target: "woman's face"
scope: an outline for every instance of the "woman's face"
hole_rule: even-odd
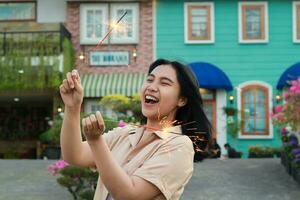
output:
[[[177,78],[175,69],[170,65],[159,65],[149,74],[142,87],[141,91],[142,111],[143,115],[149,119],[156,120],[160,120],[167,116],[166,120],[174,120],[177,108],[185,105],[184,98],[179,98],[180,90],[180,86]]]

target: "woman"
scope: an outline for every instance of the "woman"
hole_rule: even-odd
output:
[[[180,63],[159,59],[150,66],[147,77],[141,89],[141,105],[146,125],[140,127],[128,126],[124,128],[118,128],[104,134],[105,126],[99,111],[82,120],[83,129],[87,141],[82,141],[80,130],[80,108],[83,98],[83,90],[77,72],[67,73],[67,77],[60,87],[60,92],[65,105],[65,111],[61,134],[62,157],[71,164],[79,166],[96,167],[99,172],[99,177],[94,200],[101,200],[113,199],[118,200],[136,200],[157,199],[178,200],[182,194],[184,187],[192,176],[194,151],[192,142],[187,135],[201,135],[207,140],[210,134],[210,125],[203,111],[201,98],[196,80],[188,68]]]

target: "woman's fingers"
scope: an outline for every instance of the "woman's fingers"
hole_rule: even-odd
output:
[[[88,140],[92,140],[97,138],[101,135],[103,134],[105,128],[104,124],[103,119],[99,111],[98,112],[97,110],[96,115],[92,114],[91,115],[87,117],[82,120],[82,124],[84,132],[85,135]]]
[[[74,81],[73,80],[70,72],[69,71],[66,75],[68,84],[71,89],[75,88],[74,87]]]
[[[80,77],[77,70],[72,70],[71,77],[74,83],[74,86],[76,90],[81,91],[82,89],[80,81],[81,81]]]
[[[100,112],[101,111],[96,111],[96,113],[97,123],[100,130],[102,130],[102,134],[104,132],[105,128],[105,126],[104,121]]]

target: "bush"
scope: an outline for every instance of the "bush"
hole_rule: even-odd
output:
[[[48,170],[50,171],[52,175],[57,175],[57,174],[61,175],[57,178],[57,182],[62,186],[67,188],[68,190],[72,195],[75,200],[92,200],[94,195],[97,183],[98,177],[98,172],[92,170],[88,168],[82,168],[68,165],[65,161],[61,160],[60,160],[53,164],[48,166]]]
[[[60,133],[62,125],[62,118],[59,116],[58,116],[54,119],[52,127],[43,133],[39,136],[40,141],[45,144],[58,145],[60,144]]]

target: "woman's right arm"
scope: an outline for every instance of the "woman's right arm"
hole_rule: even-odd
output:
[[[80,110],[83,99],[83,91],[82,87],[80,83],[80,78],[78,73],[75,69],[71,72],[67,73],[67,79],[63,80],[63,82],[60,87],[60,93],[63,101],[65,105],[65,109],[63,122],[61,132],[60,139],[62,154],[63,159],[70,164],[85,167],[91,167],[95,165],[92,153],[88,144],[82,140],[80,125]]]

